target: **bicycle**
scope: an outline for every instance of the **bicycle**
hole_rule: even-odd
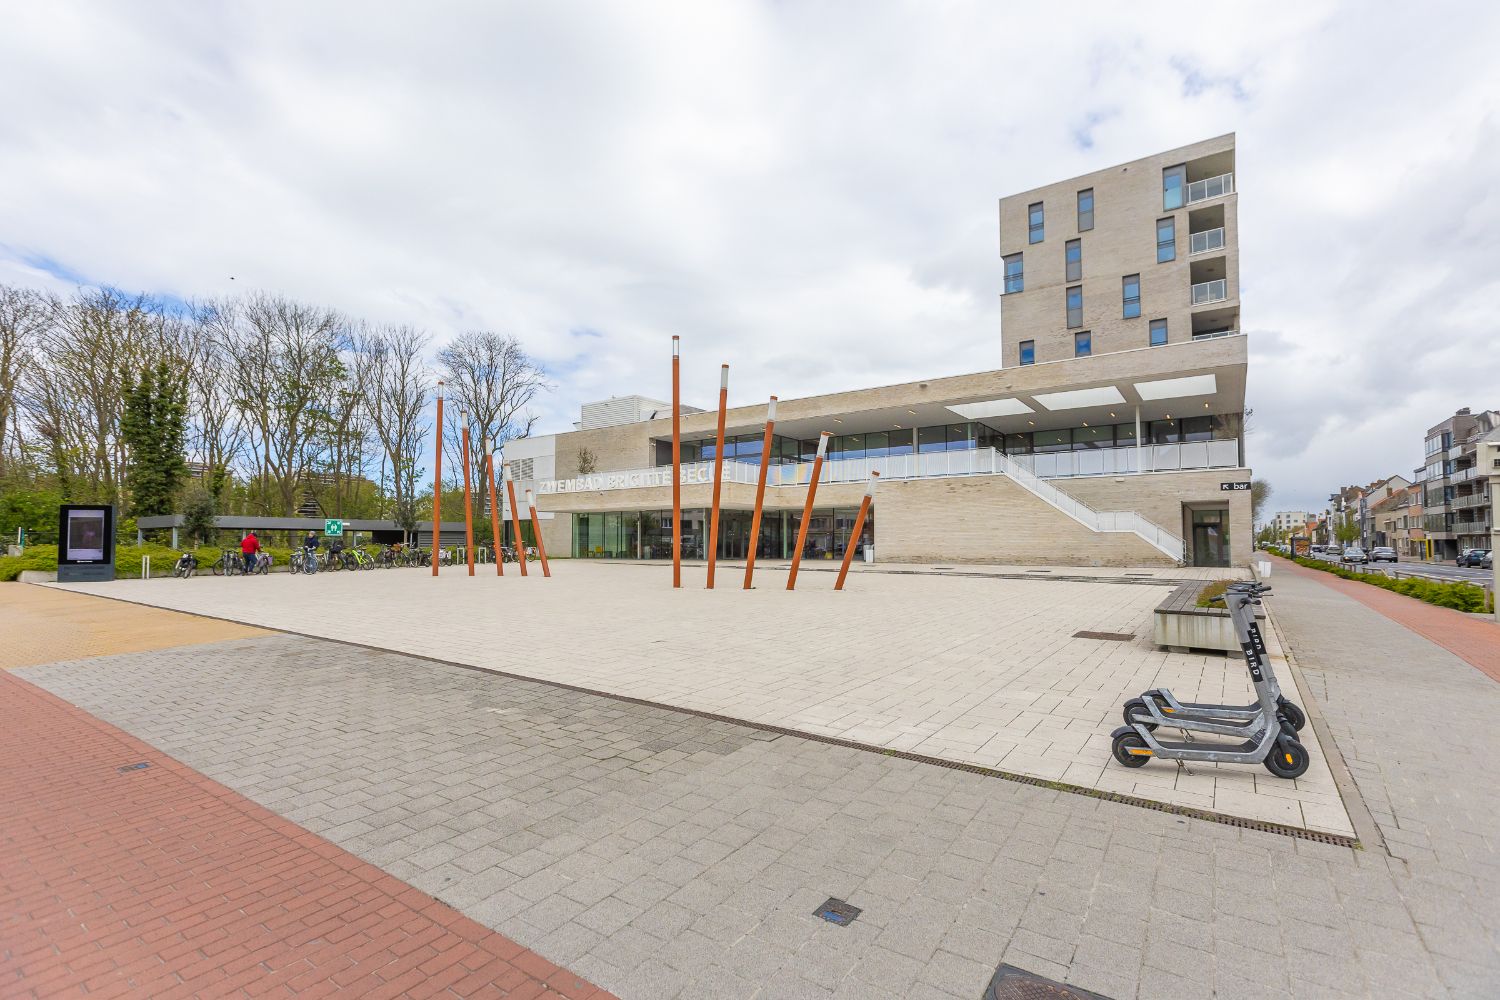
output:
[[[172,575],[176,578],[185,579],[193,577],[197,570],[198,562],[194,552],[183,552],[174,567]]]
[[[319,565],[318,554],[311,550],[305,548],[293,551],[290,557],[289,568],[290,573],[295,574],[304,573],[310,575],[318,571]]]
[[[274,560],[270,553],[263,551],[257,552],[255,564],[250,572],[255,575],[268,575],[271,571]]]
[[[375,568],[376,563],[374,557],[361,548],[355,548],[351,550],[345,550],[347,559],[352,552],[353,564],[346,562],[346,568],[368,570]]]
[[[245,571],[242,553],[226,549],[212,567],[213,576],[228,576],[243,575]]]

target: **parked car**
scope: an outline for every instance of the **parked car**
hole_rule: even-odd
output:
[[[1375,547],[1370,551],[1369,556],[1370,562],[1388,561],[1396,564],[1399,560],[1396,552],[1393,548],[1387,547]]]
[[[1493,569],[1493,550],[1485,552],[1481,564],[1481,568],[1488,569]]]
[[[1475,548],[1466,550],[1460,555],[1456,561],[1457,566],[1481,567],[1484,557],[1488,554],[1488,550]]]
[[[1361,547],[1357,546],[1349,546],[1343,550],[1341,560],[1346,563],[1359,563],[1363,564],[1369,562],[1369,558]]]

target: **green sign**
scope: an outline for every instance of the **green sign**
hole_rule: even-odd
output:
[[[327,519],[325,522],[325,535],[337,537],[342,536],[344,529],[344,524],[342,520],[338,519]]]

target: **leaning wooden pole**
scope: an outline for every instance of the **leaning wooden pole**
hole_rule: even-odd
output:
[[[432,539],[431,570],[433,576],[438,576],[440,561],[441,499],[442,484],[441,480],[443,415],[444,402],[443,393],[444,382],[440,379],[437,384],[437,401],[435,459],[433,485]]]
[[[768,469],[771,460],[777,396],[772,395],[769,400],[763,442],[756,494],[748,545],[747,561],[743,589],[752,589],[752,580],[760,527],[762,517],[764,496],[767,483]]]
[[[515,536],[517,557],[522,577],[528,576],[526,561],[526,548],[521,529],[521,524],[518,512],[513,475],[510,463],[502,463],[502,474],[506,485],[512,517],[513,532]]]
[[[489,497],[494,556],[497,569],[497,576],[503,576],[503,562],[502,535],[500,523],[502,502],[496,490],[493,455],[488,438],[483,442],[486,458],[485,463]]]
[[[673,511],[672,532],[673,588],[681,588],[681,553],[682,549],[681,504],[681,476],[680,379],[680,338],[673,335],[672,342],[672,504]]]
[[[544,577],[550,578],[550,569],[535,503],[535,493],[529,489],[524,492],[529,511],[529,515],[538,549]]]
[[[724,453],[729,366],[725,363],[721,368],[721,383],[718,412],[712,497],[707,552],[707,580],[706,589],[714,589]]]
[[[472,479],[470,467],[470,435],[467,412],[462,412],[461,417],[462,428],[461,433],[463,477],[464,481],[465,529],[466,546],[465,551],[468,575],[475,576],[472,510]]]
[[[812,514],[817,487],[831,433],[826,431],[821,433],[812,470],[803,512],[789,574],[787,587],[789,591],[794,589]]]
[[[846,549],[835,587],[836,591],[842,590],[865,522],[872,502],[875,487],[879,473],[872,470],[861,505],[851,530],[851,534],[846,544]]]

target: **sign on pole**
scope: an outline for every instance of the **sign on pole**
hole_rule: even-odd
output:
[[[325,522],[325,535],[332,537],[342,536],[344,531],[344,522],[340,519],[327,519]]]

